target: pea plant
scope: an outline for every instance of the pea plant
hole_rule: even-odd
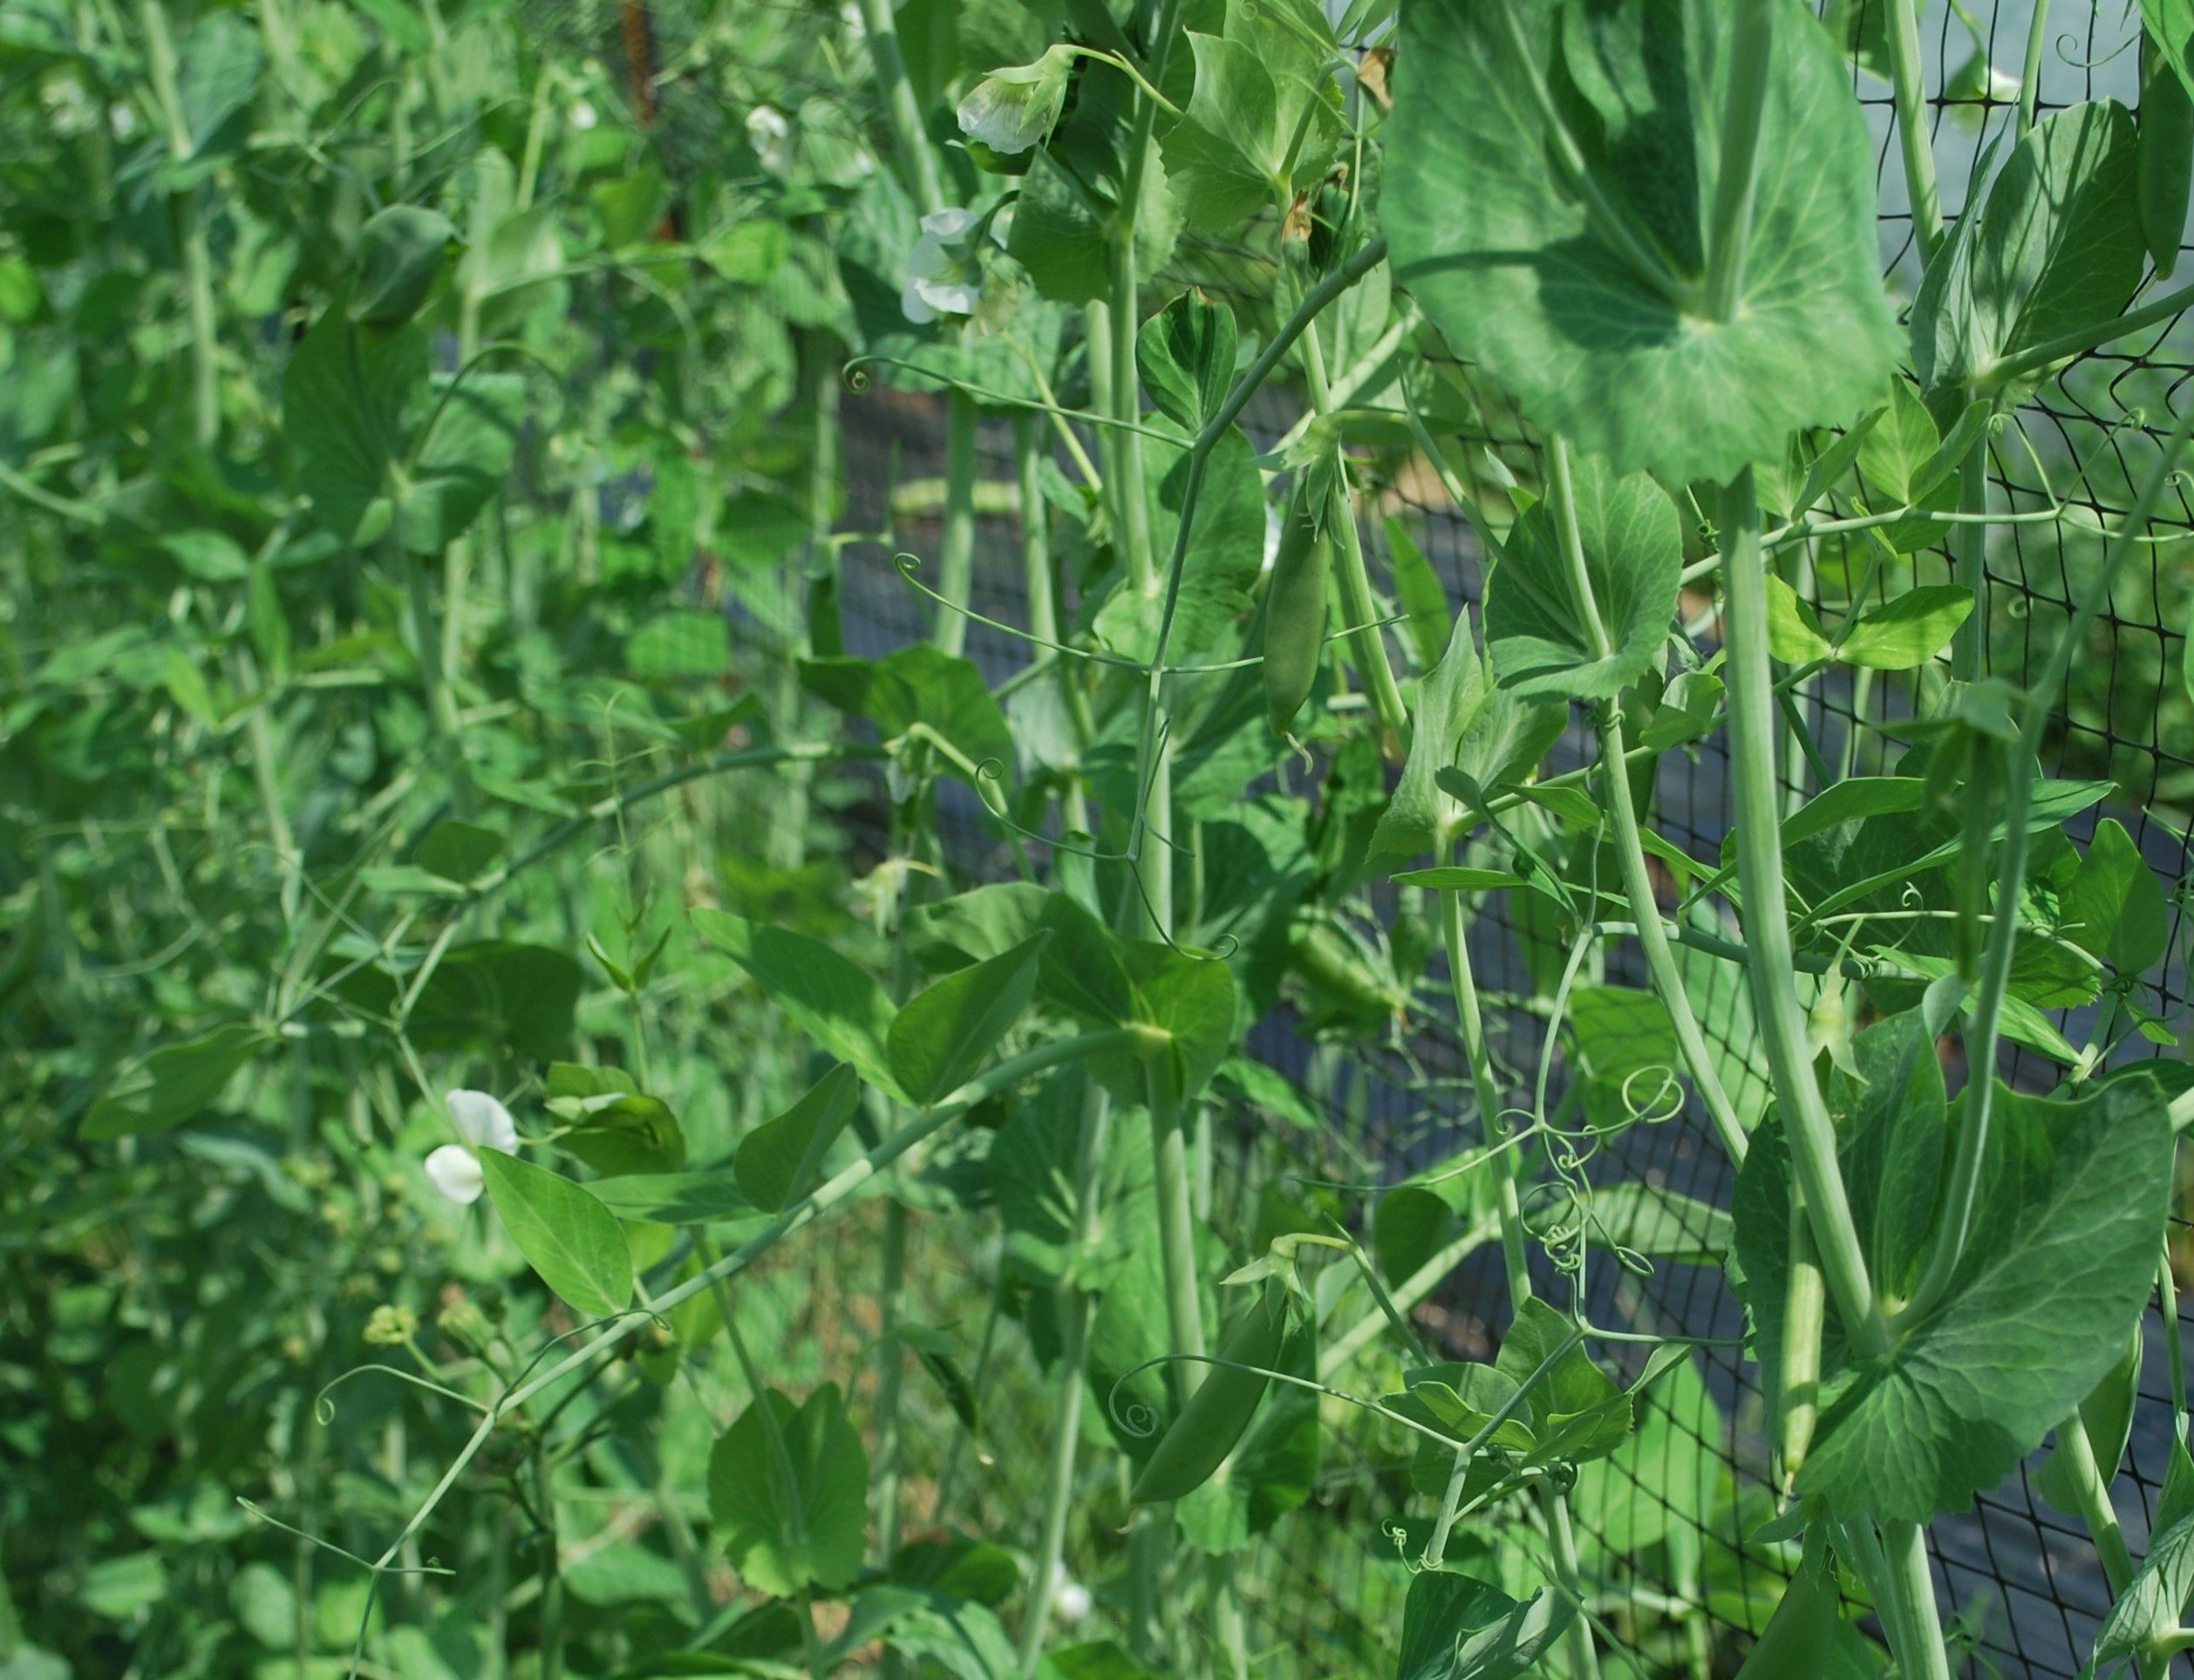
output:
[[[1930,1570],[1929,1525],[2019,1473],[2086,1534],[2110,1598],[2090,1665],[2160,1677],[2194,1642],[2194,1480],[2169,1232],[2194,1079],[2146,976],[2178,956],[2167,894],[2095,780],[2042,772],[2112,591],[2161,553],[2194,407],[2129,416],[2122,512],[1994,505],[1992,461],[2070,482],[2021,406],[2088,352],[2169,321],[2194,163],[2194,6],[2143,0],[2139,115],[2109,99],[2043,110],[2039,67],[2074,6],[2035,4],[2018,91],[1993,115],[1959,212],[1941,213],[1914,0],[1400,0],[621,9],[603,31],[494,3],[33,4],[0,24],[12,216],[0,246],[0,547],[8,562],[2,1044],[27,1119],[9,1145],[8,1489],[0,1494],[0,1660],[16,1672],[903,1676],[1939,1676],[1964,1671],[1972,1632]],[[1623,1282],[1675,1265],[1725,1273],[1767,1412],[1724,1421],[1700,1362]],[[2063,541],[2075,597],[2013,680],[1991,547],[2023,525]],[[2113,1500],[2154,1336],[2170,1377],[2170,1473],[2137,1553]],[[1693,1115],[1730,1173],[1726,1207],[1622,1171],[1625,1138]],[[1859,75],[1887,85],[1914,238],[1887,283]],[[1712,856],[1686,849],[1658,772],[1722,743],[1733,822]],[[942,475],[865,483],[853,420],[937,408]],[[1433,485],[1468,525],[1482,595],[1454,600],[1393,489]],[[1390,1150],[1358,1122],[1373,1080],[1419,1107]],[[859,615],[882,598],[928,629],[880,653]],[[1490,1277],[1493,1334],[1469,1335],[1442,1304]],[[1322,1642],[1291,1642],[1275,1605],[1318,1598]],[[1630,1496],[1647,1470],[1689,1484],[1683,1513]],[[1019,540],[1012,588],[986,575],[1001,514]],[[1276,1021],[1309,1056],[1300,1079],[1264,1055]]]

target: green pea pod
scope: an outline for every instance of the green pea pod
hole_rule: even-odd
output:
[[[2139,217],[2143,234],[2159,277],[2170,277],[2176,265],[2185,227],[2191,188],[2194,188],[2194,101],[2176,67],[2144,31],[2141,44],[2141,80],[2137,162]]]
[[[1819,1673],[1841,1611],[1834,1573],[1823,1546],[1818,1552],[1809,1544],[1806,1556],[1737,1676],[1737,1680],[1795,1680],[1795,1677]]]
[[[1270,1381],[1264,1372],[1276,1364],[1284,1337],[1286,1316],[1284,1294],[1277,1288],[1268,1288],[1231,1328],[1218,1350],[1219,1364],[1214,1365],[1162,1439],[1132,1487],[1130,1499],[1136,1503],[1165,1502],[1184,1498],[1216,1473],[1245,1432]]]
[[[1268,718],[1274,732],[1284,733],[1309,694],[1323,656],[1332,544],[1324,528],[1325,498],[1314,495],[1314,482],[1324,483],[1322,474],[1305,471],[1289,503],[1270,582],[1265,621],[1263,670]]]
[[[1825,1297],[1825,1287],[1803,1201],[1793,1194],[1788,1236],[1789,1262],[1780,1376],[1778,1419],[1784,1494],[1787,1499],[1808,1454],[1816,1423]]]

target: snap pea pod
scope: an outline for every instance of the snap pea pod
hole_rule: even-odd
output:
[[[2139,136],[2137,160],[2139,217],[2143,234],[2159,277],[2170,277],[2176,266],[2186,223],[2191,187],[2194,187],[2194,99],[2170,57],[2144,30],[2141,43]]]
[[[1333,541],[1324,528],[1326,498],[1317,490],[1325,480],[1320,473],[1305,472],[1291,496],[1269,584],[1262,666],[1268,718],[1275,732],[1283,733],[1308,696],[1322,659]]]
[[[1284,1337],[1286,1318],[1284,1294],[1271,1286],[1238,1319],[1220,1345],[1215,1364],[1165,1433],[1130,1490],[1135,1503],[1164,1502],[1183,1498],[1211,1478],[1243,1437],[1270,1382],[1265,1373],[1277,1363]]]
[[[1809,1543],[1805,1557],[1737,1676],[1737,1680],[1787,1680],[1823,1672],[1829,1640],[1841,1613],[1835,1575],[1824,1545]]]
[[[1783,1491],[1787,1500],[1807,1456],[1816,1424],[1826,1288],[1802,1196],[1792,1194],[1789,1229],[1789,1269],[1780,1375],[1778,1418]]]

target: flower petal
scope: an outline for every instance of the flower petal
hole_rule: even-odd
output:
[[[460,1204],[469,1204],[478,1200],[484,1188],[484,1175],[476,1154],[461,1145],[451,1144],[439,1146],[426,1157],[424,1165],[426,1174],[438,1191],[450,1200]]]
[[[518,1139],[514,1121],[505,1105],[490,1093],[460,1087],[446,1092],[446,1102],[453,1122],[460,1137],[476,1147],[492,1147],[506,1153],[514,1152]]]
[[[910,277],[903,288],[900,303],[903,316],[912,324],[925,325],[936,321],[936,314],[928,305],[921,295],[917,282]]]
[[[964,236],[978,219],[975,213],[963,207],[946,207],[922,216],[920,225],[923,235],[945,241],[956,241]]]

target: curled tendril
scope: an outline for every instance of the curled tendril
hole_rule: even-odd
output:
[[[333,1424],[337,1411],[330,1397],[332,1390],[355,1377],[370,1373],[384,1374],[446,1398],[452,1398],[486,1415],[492,1408],[459,1391],[392,1365],[376,1363],[359,1365],[344,1371],[324,1386],[315,1397],[313,1406],[314,1418],[323,1428]]]
[[[873,385],[873,376],[869,369],[862,364],[869,358],[855,357],[848,361],[841,370],[841,384],[848,393],[857,395],[865,394]]]
[[[1634,1070],[1621,1082],[1621,1096],[1632,1123],[1659,1126],[1680,1116],[1685,1108],[1685,1095],[1673,1066],[1659,1064]],[[1639,1100],[1637,1081],[1647,1074],[1658,1075],[1659,1083],[1643,1102]]]
[[[2088,59],[2079,57],[2079,37],[2074,31],[2066,31],[2055,36],[2053,46],[2061,61],[2069,67],[2084,71],[2090,71],[2108,65],[2128,51],[2138,38],[2137,35],[2129,38],[2095,58]]]

